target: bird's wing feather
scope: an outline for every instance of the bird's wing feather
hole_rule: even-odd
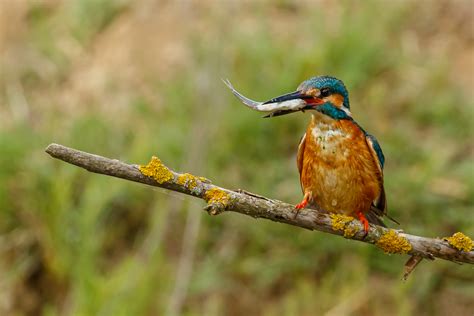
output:
[[[381,178],[380,181],[381,189],[381,193],[373,203],[373,206],[379,211],[377,215],[381,216],[385,214],[387,206],[385,195],[385,191],[383,185],[383,176],[384,156],[381,148],[378,142],[375,137],[371,135],[366,133],[366,141],[373,158],[379,170]]]
[[[385,158],[380,145],[377,140],[374,136],[366,133],[366,141],[373,158],[379,168],[381,176],[381,193],[373,203],[370,214],[374,214],[373,219],[377,224],[384,226],[382,221],[381,221],[380,217],[385,216],[394,222],[398,224],[398,222],[387,214],[387,205],[386,196],[383,183],[383,170]]]
[[[302,187],[301,179],[303,167],[304,153],[306,142],[306,134],[304,134],[301,139],[298,147],[297,158],[297,165],[300,176],[300,183]],[[304,192],[303,186],[302,189]]]
[[[379,167],[381,171],[383,170],[384,166],[385,158],[381,148],[380,145],[377,140],[374,136],[367,133],[366,134],[366,140],[372,155]]]

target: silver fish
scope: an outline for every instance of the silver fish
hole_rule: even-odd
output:
[[[266,102],[260,102],[252,100],[246,97],[237,91],[233,86],[228,79],[222,80],[231,91],[243,104],[252,109],[261,112],[270,112],[268,117],[277,116],[281,113],[303,110],[307,107],[307,103],[302,99],[296,99],[279,102],[270,103]]]

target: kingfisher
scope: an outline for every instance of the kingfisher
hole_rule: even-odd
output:
[[[256,110],[271,112],[265,117],[274,117],[301,111],[306,111],[312,114],[309,124],[299,143],[297,155],[297,165],[303,197],[302,201],[295,206],[295,217],[300,209],[307,208],[321,209],[327,212],[348,215],[359,219],[364,228],[365,234],[369,232],[369,223],[386,227],[382,219],[384,215],[397,222],[387,215],[387,203],[383,180],[383,171],[385,159],[380,145],[376,138],[364,130],[355,120],[350,110],[349,94],[343,82],[335,77],[327,76],[316,76],[301,83],[294,92],[285,94],[264,102],[256,102],[245,97],[236,91],[228,81],[225,82],[236,96],[246,105]]]

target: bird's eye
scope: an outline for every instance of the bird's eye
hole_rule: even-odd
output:
[[[320,91],[320,97],[326,97],[330,95],[330,89],[328,88],[322,88]]]

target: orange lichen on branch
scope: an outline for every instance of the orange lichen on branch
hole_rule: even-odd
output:
[[[204,198],[208,204],[208,206],[211,206],[210,210],[210,214],[212,215],[216,215],[221,211],[225,209],[230,203],[231,198],[229,194],[223,190],[217,188],[213,188],[211,189],[206,191],[205,195],[204,193]]]
[[[412,246],[407,239],[401,236],[395,231],[391,228],[389,231],[381,236],[377,242],[376,245],[380,248],[386,253],[394,253],[403,254],[407,253],[412,250]]]
[[[198,184],[197,180],[201,181],[200,180],[199,178],[193,175],[188,173],[184,173],[184,174],[179,175],[176,182],[181,185],[182,185],[191,190],[195,189]]]
[[[228,205],[230,201],[230,197],[228,193],[227,193],[223,190],[217,188],[213,188],[207,191],[206,192],[204,198],[209,204],[214,204],[218,203],[223,205],[226,206]]]
[[[458,250],[464,251],[467,252],[471,251],[474,247],[474,243],[472,239],[464,234],[460,232],[458,232],[449,237],[442,238],[445,240],[453,247]]]
[[[174,177],[172,172],[164,165],[158,157],[153,156],[150,161],[146,166],[141,165],[139,168],[140,172],[144,175],[152,178],[156,180],[159,184],[173,180]]]
[[[340,214],[330,214],[331,222],[333,230],[338,231],[343,231],[344,233],[344,237],[346,238],[350,238],[354,236],[358,231],[358,227],[355,225],[351,225],[351,224],[354,219],[354,218],[346,215]]]

